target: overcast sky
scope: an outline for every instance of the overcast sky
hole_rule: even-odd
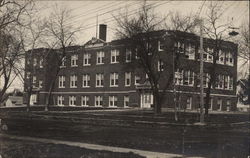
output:
[[[60,6],[68,8],[71,12],[72,17],[70,23],[71,25],[76,26],[80,26],[82,27],[81,31],[77,35],[77,40],[75,44],[82,45],[96,35],[96,28],[97,14],[98,16],[98,23],[107,24],[108,28],[107,33],[107,41],[114,39],[114,31],[115,23],[114,16],[119,16],[119,13],[123,13],[127,8],[128,13],[132,15],[136,13],[143,1],[98,1],[92,0],[94,1],[36,1],[38,10],[41,17],[48,17],[53,10],[53,5],[56,4]],[[200,13],[201,18],[205,16],[207,12],[207,7],[211,1],[169,1],[147,1],[148,4],[153,4],[155,12],[160,16],[166,16],[171,12],[175,12],[177,11],[184,15],[191,14],[189,13],[198,14]],[[223,4],[221,9],[223,10],[223,18],[222,22],[229,20],[233,20],[234,27],[239,27],[243,22],[247,21],[249,22],[249,1],[219,1]],[[20,81],[16,81],[12,86],[11,90],[15,87],[23,86]]]

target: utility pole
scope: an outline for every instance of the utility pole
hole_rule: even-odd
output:
[[[203,79],[203,59],[204,55],[203,57],[204,52],[203,47],[203,21],[204,20],[200,19],[200,123],[204,123],[204,98],[202,97],[204,97],[203,93],[204,95]]]
[[[174,107],[175,121],[178,121],[177,111],[176,100],[177,102],[176,97],[176,92],[175,77],[176,73],[175,72],[175,56],[176,54],[174,49],[173,52],[173,88],[174,102]]]

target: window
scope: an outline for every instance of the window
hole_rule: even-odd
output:
[[[184,53],[184,43],[178,42],[176,43],[175,44],[176,49],[177,47],[178,53]]]
[[[113,87],[117,87],[118,85],[118,73],[111,73],[110,76],[110,86]]]
[[[222,89],[224,88],[224,76],[222,75],[217,75],[216,77],[215,88]]]
[[[209,110],[213,110],[213,98],[210,98],[209,101]]]
[[[95,96],[95,106],[103,106],[103,97],[101,96]]]
[[[43,81],[41,80],[39,80],[39,88],[42,88]]]
[[[117,105],[117,99],[118,101],[117,96],[109,96],[109,107],[116,107]]]
[[[189,71],[185,71],[187,70],[183,71],[183,85],[188,85],[189,84],[188,79],[189,75]]]
[[[206,73],[204,73],[203,76],[203,85],[205,88],[208,87],[208,84],[210,80],[210,74]]]
[[[191,111],[192,107],[192,97],[188,97],[187,100],[186,109],[190,109]]]
[[[70,78],[70,88],[76,88],[77,86],[77,76],[75,75],[71,75]]]
[[[131,82],[131,72],[125,72],[125,86],[130,86]]]
[[[62,69],[62,67],[66,67],[66,57],[63,57],[62,60],[60,68],[61,67]]]
[[[129,105],[129,96],[124,96],[124,107],[128,107]]]
[[[140,55],[138,49],[139,48],[135,48],[135,59],[140,59]]]
[[[36,76],[33,76],[33,82],[31,83],[36,84],[37,79]]]
[[[64,106],[64,97],[62,96],[58,96],[57,99],[57,105],[60,106]]]
[[[217,101],[217,105],[218,111],[221,111],[222,109],[222,99],[218,99]]]
[[[126,49],[126,62],[131,62],[131,60],[132,54],[130,49]]]
[[[65,88],[65,76],[59,76],[59,88]]]
[[[71,58],[71,66],[73,67],[77,67],[77,65],[78,55],[74,54],[76,55],[72,55]]]
[[[104,52],[102,51],[98,52],[97,53],[97,64],[104,64]]]
[[[189,72],[188,77],[188,84],[189,86],[193,86],[194,84],[194,72],[190,71],[187,72]]]
[[[29,79],[30,79],[30,77],[31,73],[29,72],[26,73],[26,78]]]
[[[103,87],[104,83],[103,84],[104,80],[104,75],[99,73],[100,74],[96,74],[96,87]]]
[[[37,59],[35,58],[33,58],[33,65],[34,67],[37,66]]]
[[[231,76],[229,76],[229,90],[233,90],[233,77]]]
[[[43,68],[43,58],[40,58],[39,64],[40,68]]]
[[[230,99],[229,101],[228,99],[226,103],[227,103],[227,111],[230,111],[231,103]]]
[[[76,96],[69,96],[69,106],[76,106]]]
[[[90,87],[90,75],[88,74],[84,74],[83,77],[83,83],[82,87]]]
[[[159,60],[158,63],[158,71],[161,72],[164,70],[164,64],[162,60]]]
[[[219,50],[219,57],[217,61],[217,63],[222,64],[224,64],[224,57],[225,53],[223,51]]]
[[[111,50],[111,63],[118,63],[119,50],[115,49],[113,50]]]
[[[226,64],[232,66],[233,66],[234,62],[232,53],[231,52],[227,52],[226,54],[226,58],[225,61],[226,59]]]
[[[83,66],[88,66],[92,64],[90,64],[91,54],[87,53],[83,55]]]
[[[81,105],[84,106],[89,106],[89,96],[82,96],[81,99]]]
[[[141,80],[140,76],[136,75],[135,76],[135,85],[139,85],[140,84],[140,80]]]
[[[164,47],[163,42],[159,41],[158,42],[158,51],[163,51],[164,49]]]
[[[187,48],[186,54],[188,57],[188,59],[190,59],[194,60],[195,58],[195,46],[189,43],[188,46],[188,50]]]
[[[213,49],[211,48],[207,48],[206,55],[206,59],[204,59],[205,61],[210,62],[212,63],[213,61]]]
[[[177,71],[175,73],[175,84],[178,85],[182,85],[183,83],[183,70],[181,69],[177,69]]]

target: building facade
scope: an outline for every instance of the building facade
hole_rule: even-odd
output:
[[[132,66],[136,60],[140,60],[132,48],[127,44],[126,40],[115,40],[110,42],[106,42],[106,29],[104,25],[100,32],[100,39],[93,38],[82,46],[75,46],[67,48],[67,53],[62,62],[52,93],[52,101],[53,105],[64,106],[85,106],[108,107],[133,107],[150,108],[153,103],[153,97],[146,73],[139,67]],[[179,108],[194,110],[199,108],[199,96],[200,92],[199,83],[199,37],[193,34],[176,31],[161,30],[154,33],[154,37],[151,46],[156,48],[160,55],[157,69],[163,73],[159,83],[160,92],[164,93],[162,108],[173,108],[174,104],[174,93],[177,98],[176,102]],[[226,111],[235,110],[237,101],[236,92],[237,66],[237,45],[231,42],[222,41],[217,60],[216,61],[216,83],[212,86],[209,107],[210,110]],[[37,104],[45,104],[53,74],[55,70],[57,50],[37,49],[33,53],[27,52],[26,58],[25,89],[30,86],[34,86],[32,93],[33,102]],[[204,39],[204,47],[205,51],[204,58],[204,92],[206,92],[210,77],[208,71],[213,64],[213,56],[209,53],[213,51],[213,40],[209,39]],[[170,84],[166,89],[162,89],[165,81],[170,74],[175,74],[175,82]],[[175,70],[170,66],[173,62],[175,53],[182,54],[177,68]],[[164,46],[167,43],[172,43],[174,52],[166,50]]]

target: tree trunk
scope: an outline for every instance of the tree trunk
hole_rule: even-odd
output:
[[[154,101],[153,99],[154,105],[154,112],[157,116],[157,114],[161,114],[162,110],[161,112],[161,102],[158,88],[155,88],[153,91]]]

